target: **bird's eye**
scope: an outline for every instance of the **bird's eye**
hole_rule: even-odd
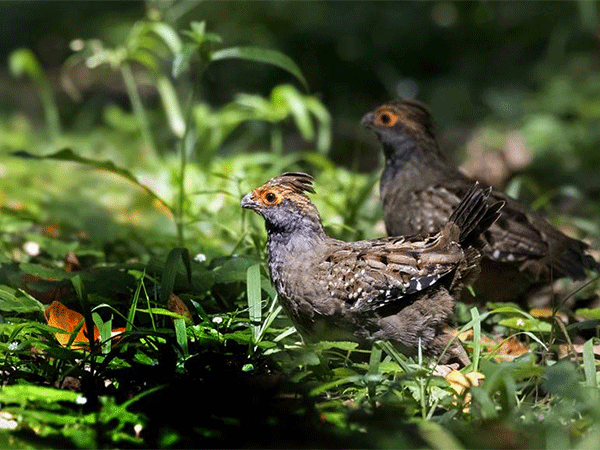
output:
[[[377,115],[375,120],[378,125],[388,127],[392,127],[397,123],[399,119],[398,115],[388,110],[384,110]]]
[[[269,205],[273,205],[279,202],[279,197],[276,193],[272,192],[268,192],[263,196],[265,203],[267,203]]]

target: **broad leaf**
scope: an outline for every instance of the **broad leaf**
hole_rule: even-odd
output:
[[[552,326],[549,322],[545,322],[534,318],[530,319],[518,317],[513,317],[504,319],[499,322],[500,325],[524,331],[542,333],[548,333],[552,331]]]
[[[33,159],[42,160],[47,159],[79,163],[89,166],[95,169],[108,171],[124,178],[141,188],[153,198],[157,200],[169,210],[172,214],[173,212],[171,208],[166,202],[150,189],[146,186],[138,181],[136,177],[132,173],[125,169],[119,167],[110,161],[97,161],[77,155],[70,149],[66,148],[54,153],[42,156],[33,154],[23,150],[11,153],[13,156],[26,159]]]
[[[235,47],[216,51],[211,56],[212,61],[232,58],[243,59],[263,63],[270,64],[280,68],[295,76],[302,84],[304,88],[308,91],[308,84],[300,69],[292,59],[284,54],[278,51],[253,47]]]
[[[174,87],[170,80],[165,76],[162,75],[158,77],[156,86],[160,95],[169,123],[171,129],[176,136],[180,138],[184,136],[186,127],[185,120],[183,116],[179,101]]]
[[[587,319],[592,319],[599,320],[600,318],[600,308],[580,308],[575,311],[576,315],[581,316]]]

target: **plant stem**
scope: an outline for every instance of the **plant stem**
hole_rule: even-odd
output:
[[[49,134],[52,140],[54,141],[61,135],[61,127],[58,109],[50,86],[46,78],[42,77],[38,83],[38,88],[40,96],[45,112]]]
[[[194,89],[190,94],[186,107],[185,120],[185,132],[182,138],[178,139],[177,144],[177,148],[180,158],[180,170],[178,184],[178,199],[175,218],[179,247],[185,247],[184,224],[184,212],[186,195],[185,184],[185,179],[188,155],[191,154],[196,144],[196,135],[195,130],[192,125],[192,107],[195,96]]]
[[[275,155],[280,156],[283,154],[283,136],[282,131],[279,126],[273,125],[271,132],[271,150]]]
[[[188,132],[183,139],[179,139],[177,143],[178,151],[180,155],[180,168],[178,182],[178,199],[175,219],[178,242],[179,247],[184,247],[184,214],[185,192],[185,177],[187,161],[186,148],[185,142],[189,132]]]
[[[138,92],[134,77],[129,64],[123,62],[120,67],[121,71],[132,106],[134,114],[137,120],[144,142],[152,155],[156,157],[156,147],[151,133],[148,119],[145,110]]]

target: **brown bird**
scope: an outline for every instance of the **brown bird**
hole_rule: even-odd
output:
[[[449,164],[440,151],[434,131],[434,124],[429,110],[421,103],[414,101],[395,101],[383,105],[368,113],[362,118],[362,125],[374,131],[382,145],[385,158],[385,167],[381,177],[380,190],[386,227],[389,236],[435,232],[442,228],[453,210],[472,185],[474,181]],[[581,241],[568,237],[549,224],[545,219],[525,205],[499,191],[492,191],[489,202],[502,201],[506,203],[499,218],[483,235],[485,246],[483,250],[482,273],[475,286],[476,295],[485,300],[509,300],[536,289],[554,279],[568,277],[576,280],[585,278],[586,269],[598,270],[600,266],[586,251],[587,245]]]
[[[437,234],[416,238],[400,237],[351,242],[346,242],[331,238],[325,232],[318,212],[305,193],[314,193],[311,176],[303,173],[285,173],[256,188],[242,199],[241,206],[255,211],[264,218],[268,237],[267,245],[270,271],[283,308],[303,337],[309,341],[330,340],[349,340],[367,346],[378,340],[392,340],[402,352],[414,354],[419,345],[430,356],[440,356],[443,363],[454,358],[467,365],[468,358],[463,348],[456,342],[441,356],[451,338],[447,330],[453,314],[454,298],[466,283],[470,282],[478,275],[480,254],[474,244],[479,241],[478,236],[497,219],[502,203],[488,205],[489,191],[474,185]]]

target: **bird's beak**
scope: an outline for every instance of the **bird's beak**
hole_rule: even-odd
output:
[[[256,209],[257,205],[258,205],[256,201],[252,198],[252,193],[250,193],[245,196],[242,199],[240,204],[242,208],[251,209]]]
[[[372,128],[373,126],[374,119],[374,115],[372,112],[368,112],[370,113],[365,114],[361,120],[361,125],[366,128]]]

